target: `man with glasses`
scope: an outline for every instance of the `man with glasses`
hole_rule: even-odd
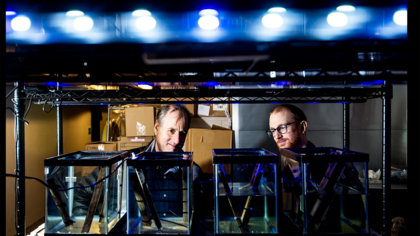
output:
[[[308,124],[306,116],[303,111],[294,105],[286,104],[281,104],[273,109],[270,113],[269,120],[269,130],[266,131],[269,137],[274,139],[279,149],[286,148],[302,148],[315,147],[314,144],[307,140],[306,133]],[[283,177],[288,176],[289,179],[297,178],[300,174],[299,163],[289,158],[285,159],[281,158],[283,169],[282,168]],[[283,192],[283,210],[288,211],[296,211],[300,206],[299,198],[295,198],[292,192]],[[300,232],[287,232],[287,234],[293,235]]]
[[[313,143],[307,140],[306,133],[308,125],[306,116],[303,111],[294,105],[287,104],[283,104],[276,107],[270,112],[269,123],[269,130],[266,131],[269,137],[273,138],[280,150],[283,148],[313,148],[316,146]],[[283,168],[282,171],[283,176],[289,179],[298,178],[301,173],[298,162],[289,158],[281,158]],[[320,183],[326,173],[328,166],[324,163],[312,163],[307,166],[307,172],[312,178],[313,182]],[[294,211],[298,215],[298,209],[303,207],[300,198],[293,197],[293,192],[283,192],[283,210],[288,211]],[[352,197],[345,196],[347,202],[352,202],[352,206],[345,209],[347,214],[359,217],[365,214],[362,201],[360,195]],[[349,162],[343,174],[346,178],[339,181],[354,186],[360,186],[361,184],[357,172]],[[332,202],[326,210],[327,214],[336,215],[340,214],[339,200]],[[317,198],[307,198],[307,205],[312,209]],[[294,232],[289,232],[290,235],[294,235]]]
[[[313,143],[307,140],[306,133],[308,124],[306,116],[302,110],[295,106],[290,104],[281,104],[273,109],[270,113],[269,122],[269,130],[266,131],[269,137],[273,138],[280,150],[283,148],[311,148],[316,146]],[[285,159],[281,158],[283,168],[282,172],[284,176],[291,175],[296,178],[300,175],[299,163],[289,158]],[[291,196],[283,195],[284,201],[284,209],[288,209],[292,207],[291,202],[287,200]]]
[[[269,137],[273,138],[277,145],[279,149],[284,148],[300,148],[315,147],[314,144],[307,140],[306,136],[306,132],[308,124],[306,116],[302,110],[297,107],[293,105],[287,104],[283,104],[276,107],[270,112],[269,123],[269,130],[266,131]]]

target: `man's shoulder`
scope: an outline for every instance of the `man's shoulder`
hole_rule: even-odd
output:
[[[140,152],[154,152],[155,150],[155,138],[146,145],[140,148]]]
[[[316,147],[311,141],[308,141],[307,146],[307,148],[311,148]]]

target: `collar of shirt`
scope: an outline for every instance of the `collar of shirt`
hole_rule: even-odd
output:
[[[150,143],[145,149],[144,152],[156,152],[155,147],[155,145],[156,139],[153,139]]]

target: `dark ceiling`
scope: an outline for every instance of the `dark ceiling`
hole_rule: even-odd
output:
[[[212,76],[214,72],[258,72],[281,71],[335,71],[340,72],[363,71],[386,71],[391,70],[404,71],[408,70],[407,45],[407,40],[385,40],[381,41],[302,42],[282,42],[272,43],[234,42],[207,44],[196,43],[144,44],[74,45],[70,44],[44,45],[14,45],[15,53],[6,53],[6,79],[11,81],[17,77],[25,77],[31,74],[49,73],[68,74],[82,74],[89,73],[94,77],[114,76],[118,74],[131,73],[139,75],[146,73],[165,73],[196,72],[201,75]]]
[[[171,0],[148,0],[144,1],[124,0],[115,1],[107,0],[77,0],[71,1],[67,0],[55,1],[39,0],[35,1],[31,0],[6,0],[6,10],[37,12],[48,12],[67,11],[70,9],[78,9],[84,11],[103,12],[126,11],[132,11],[133,9],[144,8],[153,11],[182,11],[199,10],[208,8],[212,8],[222,10],[246,10],[267,9],[275,6],[279,6],[287,8],[303,9],[307,9],[331,7],[335,8],[340,5],[369,6],[375,7],[388,6],[407,7],[407,0],[339,0],[334,1],[326,0],[313,1],[313,0],[280,1],[270,0],[248,1],[211,0],[179,0],[175,1]]]
[[[203,74],[232,71],[250,72],[319,70],[324,71],[348,71],[369,70],[374,71],[401,70],[406,71],[409,64],[407,57],[407,39],[389,40],[372,40],[363,40],[268,42],[270,43],[251,42],[191,43],[179,42],[151,44],[131,44],[126,43],[90,45],[83,44],[11,45],[10,53],[6,53],[6,79],[9,81],[32,74],[47,73],[56,73],[65,74],[72,73],[81,74],[85,73],[100,74],[131,73],[141,74],[150,72],[157,73],[199,72]],[[154,11],[183,11],[210,8],[233,10],[249,10],[279,6],[290,8],[302,8],[335,7],[341,4],[351,4],[357,6],[407,6],[406,0],[396,1],[385,0],[365,1],[312,1],[308,0],[300,1],[236,1],[197,1],[187,0],[169,1],[107,1],[100,0],[80,1],[45,1],[15,0],[6,2],[6,9],[15,11],[48,12],[66,11],[72,9],[103,12],[110,11],[130,11],[141,7]],[[198,63],[193,59],[203,57],[224,57],[223,60]],[[147,63],[143,58],[154,59],[175,59],[170,64],[158,62],[154,64]],[[191,63],[183,63],[175,58],[192,58]],[[230,59],[241,56],[248,58],[241,60]]]

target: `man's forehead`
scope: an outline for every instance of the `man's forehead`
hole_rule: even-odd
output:
[[[163,120],[164,126],[168,126],[168,128],[180,129],[182,130],[186,129],[186,122],[185,122],[183,117],[181,116],[179,111],[175,111],[171,112],[170,110],[170,114],[168,111],[168,113],[164,118]]]
[[[291,122],[293,117],[292,116],[291,112],[287,110],[283,110],[276,113],[271,114],[270,116],[269,123],[270,127],[275,128],[279,125],[286,124],[289,122]]]

